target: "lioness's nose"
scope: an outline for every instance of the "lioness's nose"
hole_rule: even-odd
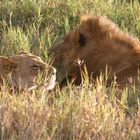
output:
[[[56,69],[54,67],[50,66],[49,70],[49,74],[56,75]]]

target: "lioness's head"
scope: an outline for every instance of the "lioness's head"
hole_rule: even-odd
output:
[[[8,74],[10,74],[10,81],[9,81],[11,85],[12,86],[19,89],[20,90],[30,90],[40,85],[45,87],[47,91],[48,90],[50,90],[55,87],[56,72],[55,68],[43,62],[43,61],[40,57],[32,55],[33,54],[24,53],[20,53],[20,54],[8,57],[0,57],[0,71],[1,79],[7,77]]]
[[[105,70],[107,65],[109,66],[110,70],[117,73],[129,65],[132,61],[133,59],[137,60],[136,59],[135,57],[137,52],[140,52],[140,49],[137,47],[139,43],[140,44],[136,37],[135,38],[121,31],[113,22],[102,16],[84,16],[81,18],[81,22],[79,26],[72,31],[65,35],[62,41],[55,46],[50,48],[49,51],[49,55],[55,56],[54,57],[54,61],[53,65],[57,70],[57,81],[60,82],[64,79],[66,75],[69,77],[77,78],[80,79],[80,70],[83,68],[83,64],[86,65],[87,70],[89,75],[91,75],[95,77]]]

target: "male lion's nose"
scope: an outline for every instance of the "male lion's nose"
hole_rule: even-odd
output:
[[[47,51],[47,53],[48,57],[52,57],[53,53],[53,48],[55,47],[50,47]]]
[[[48,57],[53,57],[54,55],[53,48],[49,48],[47,52]]]

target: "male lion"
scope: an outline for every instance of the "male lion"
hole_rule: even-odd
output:
[[[64,80],[66,76],[69,78],[74,78],[76,83],[80,84],[81,80],[80,71],[83,70],[83,65],[86,65],[87,71],[90,78],[91,76],[95,80],[101,73],[105,73],[106,69],[108,69],[108,84],[114,79],[114,75],[117,77],[116,82],[120,85],[125,85],[128,83],[130,83],[136,79],[140,63],[140,43],[138,39],[120,30],[117,25],[116,25],[110,20],[103,16],[92,16],[88,15],[81,18],[81,24],[77,28],[66,35],[61,43],[49,49],[49,55],[54,55],[54,61],[53,65],[57,70],[57,80],[60,84]],[[84,62],[80,64],[75,63],[80,60]]]
[[[43,61],[40,57],[36,56],[26,53],[22,52],[20,54],[8,57],[5,57],[1,56],[0,59],[0,85],[4,84],[3,83],[3,80],[7,78],[8,82],[12,88],[20,90],[28,90],[28,91],[38,86],[39,85],[43,86],[47,89],[45,90],[51,90],[55,85],[56,69],[51,66],[43,62]],[[40,79],[44,78],[43,79],[41,82],[41,80],[39,81],[37,77],[39,77],[40,74]]]

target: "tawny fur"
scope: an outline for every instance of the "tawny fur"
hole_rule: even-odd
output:
[[[81,22],[79,26],[73,31],[72,31],[65,36],[63,42],[52,48],[48,51],[54,56],[54,65],[57,69],[58,73],[58,82],[62,82],[66,75],[69,77],[74,78],[80,83],[81,82],[81,78],[79,74],[79,66],[74,63],[79,59],[83,61],[87,68],[88,73],[91,78],[91,74],[94,80],[102,73],[105,73],[107,66],[108,68],[108,81],[112,81],[115,75],[117,77],[116,82],[117,80],[118,85],[124,85],[136,82],[140,61],[140,44],[139,40],[135,37],[124,32],[114,23],[110,20],[103,16],[92,16],[86,15],[81,18]]]

